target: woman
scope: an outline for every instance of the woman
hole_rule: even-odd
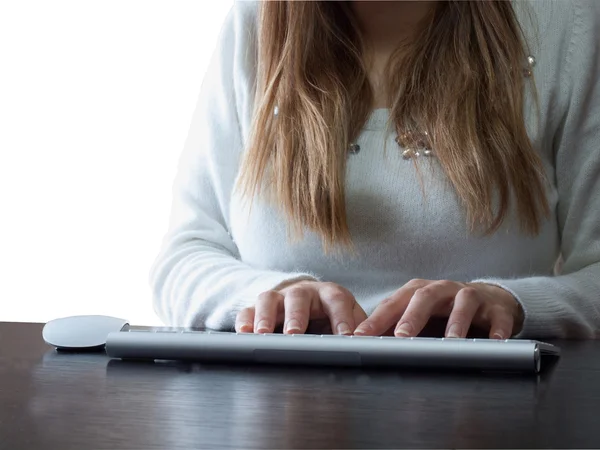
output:
[[[264,333],[282,326],[285,333],[305,333],[310,322],[326,319],[335,334],[418,336],[433,317],[444,320],[446,337],[463,337],[476,328],[491,338],[600,337],[600,3],[593,0],[548,0],[543,2],[467,1],[411,2],[237,2],[227,20],[196,109],[175,184],[171,226],[151,274],[157,314],[168,324]]]

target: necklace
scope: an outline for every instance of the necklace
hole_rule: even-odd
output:
[[[403,159],[408,160],[422,156],[427,157],[431,157],[435,156],[430,143],[429,135],[427,131],[405,131],[395,136],[395,141],[402,150],[402,155]],[[523,76],[526,78],[531,78],[533,74],[533,69],[536,64],[536,60],[534,56],[530,55],[526,59],[526,64],[523,70]],[[352,143],[349,147],[348,154],[356,154],[360,152],[360,145],[356,143]]]
[[[408,160],[422,156],[427,157],[433,157],[434,153],[430,145],[428,132],[404,131],[396,136],[394,140],[401,149],[403,149],[402,154],[403,159]],[[356,143],[352,143],[349,147],[348,154],[356,154],[360,152],[360,145]]]
[[[404,160],[409,160],[423,156],[428,158],[435,156],[430,144],[429,133],[426,131],[404,131],[397,135],[394,140],[402,150],[402,156]],[[536,64],[536,60],[534,56],[530,55],[526,57],[526,64],[523,70],[523,75],[526,79],[532,77],[534,68]],[[359,144],[355,143],[351,143],[348,149],[348,154],[353,155],[359,153],[361,148]],[[277,116],[279,112],[279,107],[275,106],[273,115]]]

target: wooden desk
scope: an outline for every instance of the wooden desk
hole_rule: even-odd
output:
[[[253,448],[542,448],[600,448],[600,342],[556,342],[564,350],[561,360],[552,371],[541,376],[495,375],[319,368],[135,363],[109,359],[103,354],[60,354],[48,347],[41,339],[42,324],[0,323],[0,449],[110,449]]]

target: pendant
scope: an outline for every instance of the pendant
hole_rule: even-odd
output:
[[[426,131],[422,132],[407,131],[400,134],[395,138],[395,140],[399,147],[403,148],[402,156],[404,160],[408,160],[422,156],[426,157],[430,157],[434,156],[429,140],[429,135]]]

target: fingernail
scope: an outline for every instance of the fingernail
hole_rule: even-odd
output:
[[[339,335],[347,335],[351,334],[351,330],[347,323],[343,322],[342,322],[338,324],[337,329]]]
[[[492,337],[493,339],[504,340],[504,338],[502,334],[498,333],[494,333]]]
[[[446,337],[451,338],[459,338],[461,330],[459,325],[455,323],[456,324],[452,324],[448,331],[446,335]]]
[[[253,326],[253,324],[249,323],[243,323],[239,328],[240,332],[243,333],[247,333],[252,332]]]
[[[259,333],[265,333],[267,332],[269,328],[269,324],[268,321],[263,319],[264,320],[259,321],[256,327],[256,332]]]
[[[368,334],[371,327],[369,324],[365,323],[364,323],[355,329],[354,334],[357,335],[363,335]]]
[[[396,328],[395,333],[396,336],[410,336],[412,331],[412,326],[408,323],[404,323],[402,324]]]
[[[301,331],[301,327],[300,322],[296,319],[290,319],[286,324],[285,329],[285,333],[290,333],[295,332],[293,331],[300,332]]]

